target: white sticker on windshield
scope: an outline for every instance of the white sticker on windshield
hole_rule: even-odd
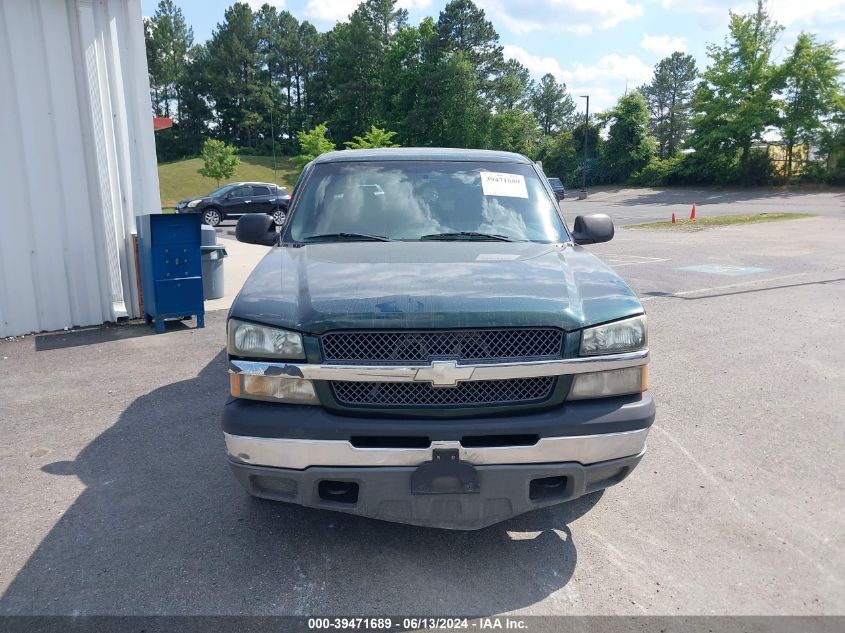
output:
[[[480,173],[483,192],[484,196],[498,196],[522,198],[528,198],[528,194],[524,176],[518,174],[491,172],[482,171]]]

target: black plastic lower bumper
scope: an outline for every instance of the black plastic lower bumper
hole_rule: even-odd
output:
[[[420,437],[432,440],[460,440],[470,437],[513,434],[534,435],[538,437],[554,437],[616,433],[649,428],[655,419],[655,404],[650,392],[635,395],[597,400],[572,401],[556,408],[535,412],[516,414],[505,412],[501,415],[465,418],[431,417],[422,418],[337,415],[317,406],[279,404],[241,399],[231,399],[224,407],[222,424],[224,432],[232,435],[269,438],[298,438],[320,440],[349,440],[354,437]]]
[[[316,467],[298,470],[253,466],[230,460],[230,465],[239,481],[250,494],[264,498],[295,503],[306,506],[346,512],[383,520],[448,529],[478,529],[531,510],[574,499],[588,493],[608,487],[622,481],[641,460],[641,454],[585,466],[577,463],[469,466],[470,473],[459,476],[457,483],[465,482],[465,492],[454,493],[453,482],[438,482],[437,472],[430,473],[432,462],[416,467],[374,467],[360,468]]]

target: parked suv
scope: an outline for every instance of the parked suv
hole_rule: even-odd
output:
[[[622,278],[582,246],[611,239],[615,230],[607,215],[578,216],[568,231],[546,178],[530,160],[517,154],[475,150],[393,149],[332,152],[318,157],[303,169],[285,229],[277,234],[267,216],[245,216],[239,220],[236,235],[243,242],[274,245],[247,280],[230,310],[227,326],[231,397],[224,408],[222,421],[229,463],[240,483],[254,496],[412,524],[458,529],[474,529],[611,486],[626,478],[643,456],[656,408],[647,386],[648,350],[644,307]]]
[[[240,182],[228,184],[205,196],[185,199],[178,202],[176,208],[178,213],[200,213],[204,224],[216,226],[226,219],[237,218],[250,213],[259,213],[269,215],[277,226],[284,225],[290,196],[286,190],[272,183],[252,182]]]
[[[565,188],[562,182],[559,178],[548,178],[548,181],[553,190],[554,193],[557,200],[560,201],[565,199]]]

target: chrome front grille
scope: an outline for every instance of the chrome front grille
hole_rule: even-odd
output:
[[[350,331],[332,332],[322,335],[321,340],[324,362],[331,363],[368,364],[425,363],[438,358],[454,359],[458,362],[513,362],[561,358],[563,331],[553,328],[531,328],[527,329],[488,329],[421,331]]]
[[[556,377],[536,377],[530,378],[460,382],[454,387],[434,387],[429,383],[417,382],[409,383],[385,382],[330,381],[331,387],[337,401],[345,406],[403,408],[432,407],[487,406],[538,403],[550,398]]]

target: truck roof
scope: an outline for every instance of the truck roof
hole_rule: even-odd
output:
[[[313,160],[313,164],[343,162],[390,161],[470,161],[531,164],[530,160],[524,156],[516,153],[502,151],[471,149],[445,148],[381,148],[377,149],[343,150],[324,153]]]

